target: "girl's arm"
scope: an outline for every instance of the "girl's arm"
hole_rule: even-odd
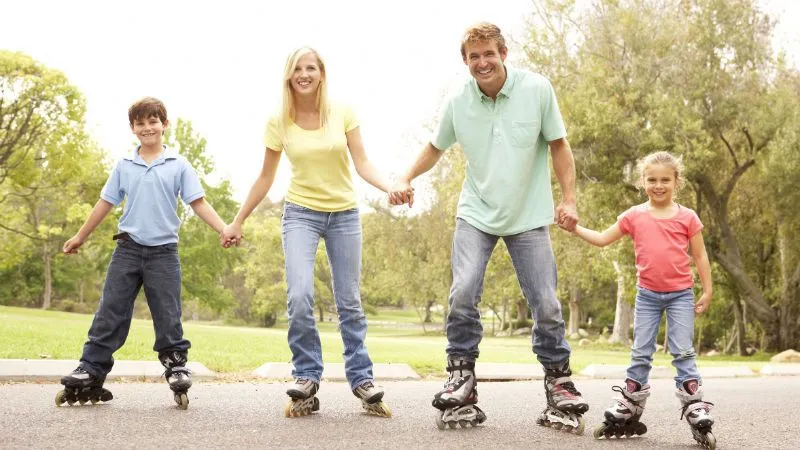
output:
[[[376,167],[372,163],[367,157],[364,148],[359,127],[357,127],[346,133],[347,143],[356,171],[361,178],[382,191],[388,193],[391,187],[390,183]]]
[[[708,310],[712,299],[713,287],[710,264],[703,240],[702,232],[698,231],[690,240],[690,251],[695,263],[702,286],[703,292],[700,298],[695,305],[695,313],[700,314]]]
[[[241,227],[246,219],[267,194],[273,183],[280,160],[280,152],[266,148],[261,172],[251,188],[245,201],[238,212],[232,223],[224,227],[221,238],[221,242],[225,247],[227,242],[237,243],[242,237]]]
[[[604,247],[618,240],[624,236],[617,222],[615,224],[602,232],[602,233],[594,230],[588,229],[579,225],[576,226],[574,233],[587,242],[598,247]]]

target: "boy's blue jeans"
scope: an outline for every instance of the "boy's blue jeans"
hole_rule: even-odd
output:
[[[643,385],[647,384],[656,347],[656,341],[662,314],[666,311],[667,321],[667,337],[669,350],[673,358],[672,364],[677,369],[676,386],[680,387],[684,381],[691,379],[701,380],[696,364],[696,353],[693,346],[694,330],[694,294],[691,288],[673,292],[655,292],[642,287],[637,287],[637,294],[635,302],[634,341],[631,351],[631,364],[627,371],[627,377]]]
[[[282,223],[282,232],[288,294],[288,314],[289,318],[288,341],[292,356],[294,378],[307,378],[319,383],[323,370],[321,343],[314,315],[314,274],[315,258],[320,238],[324,238],[332,277],[333,292],[344,349],[343,355],[347,380],[352,390],[365,381],[373,379],[373,366],[365,344],[367,321],[361,305],[360,286],[362,231],[359,213],[357,208],[339,212],[319,212],[286,201]]]
[[[159,246],[142,246],[131,240],[118,240],[108,268],[101,299],[88,334],[80,364],[93,376],[104,378],[111,370],[114,364],[113,353],[125,343],[130,328],[135,300],[142,286],[151,312],[155,334],[154,350],[160,354],[175,351],[185,354],[191,345],[183,336],[181,320],[181,270],[177,244],[167,244]]]
[[[533,314],[532,348],[540,363],[547,369],[560,369],[570,357],[570,348],[565,338],[565,327],[560,304],[556,295],[557,272],[550,240],[549,229],[545,226],[503,238],[510,255],[524,296]],[[488,262],[499,237],[484,232],[458,218],[453,240],[452,259],[453,282],[450,292],[446,331],[448,340],[447,353],[450,358],[462,358],[472,361],[477,360],[483,331],[478,307],[483,289],[484,276]]]

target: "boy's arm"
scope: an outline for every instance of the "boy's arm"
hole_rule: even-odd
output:
[[[695,305],[695,313],[700,314],[708,310],[712,299],[713,287],[710,264],[703,240],[702,232],[698,231],[690,240],[690,250],[696,266],[703,290],[702,295]]]
[[[588,229],[579,225],[576,226],[574,233],[587,242],[598,247],[604,247],[618,240],[624,236],[617,222],[615,224],[602,232],[602,233],[594,230]]]
[[[219,233],[221,233],[225,225],[225,223],[211,205],[207,202],[206,202],[204,197],[200,197],[190,203],[190,205],[197,216]]]
[[[113,208],[115,206],[106,200],[100,199],[93,208],[89,216],[76,234],[65,243],[62,250],[66,254],[73,254],[78,253],[78,249],[95,229],[104,219]]]

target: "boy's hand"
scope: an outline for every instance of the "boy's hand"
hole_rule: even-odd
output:
[[[696,303],[695,306],[695,313],[698,315],[703,313],[707,311],[710,306],[711,300],[711,295],[704,292]]]
[[[69,239],[64,245],[62,250],[64,254],[78,254],[78,249],[84,242],[84,238],[83,238],[76,234],[76,235]]]
[[[234,222],[225,226],[220,234],[220,245],[226,248],[233,246],[238,246],[243,238],[241,227]]]

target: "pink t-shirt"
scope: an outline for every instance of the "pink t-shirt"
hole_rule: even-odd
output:
[[[665,219],[653,217],[648,210],[648,203],[633,206],[618,217],[618,224],[621,231],[631,236],[634,243],[638,281],[639,286],[658,292],[673,292],[693,287],[694,283],[688,251],[690,238],[704,228],[699,218],[692,209],[679,205],[675,216]]]

